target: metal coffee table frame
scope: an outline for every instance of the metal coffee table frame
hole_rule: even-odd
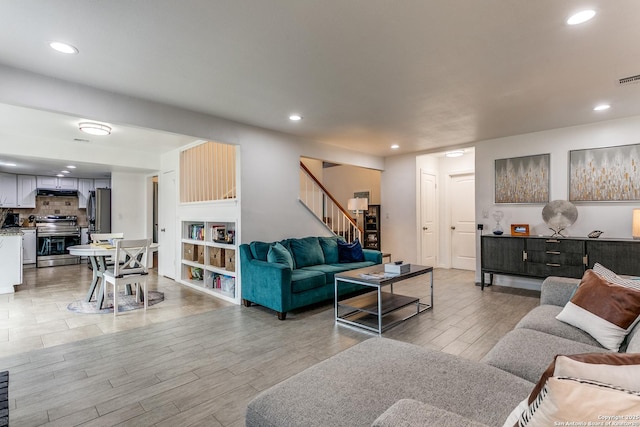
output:
[[[379,334],[392,327],[433,307],[433,267],[412,265],[409,272],[392,276],[387,274],[385,278],[370,278],[365,275],[379,273],[384,269],[382,265],[369,267],[336,274],[334,282],[335,289],[334,306],[335,320],[336,324],[344,324],[364,329]],[[430,303],[423,303],[417,298],[393,293],[393,284],[402,281],[428,273],[430,277],[428,284],[430,291]],[[341,300],[339,295],[340,283],[352,283],[363,286],[374,288],[374,291]],[[407,316],[387,324],[383,324],[383,318],[387,315],[412,304],[416,304],[416,311]],[[373,326],[357,320],[372,316],[376,318]],[[390,285],[390,292],[383,292],[382,287]],[[340,307],[347,309],[348,313],[340,314]]]

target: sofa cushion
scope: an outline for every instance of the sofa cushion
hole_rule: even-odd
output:
[[[306,291],[320,287],[325,286],[326,282],[324,273],[318,271],[314,271],[303,269],[297,269],[292,271],[291,288],[293,293],[297,293]]]
[[[270,426],[296,426],[315,427],[338,426],[368,426],[397,401],[407,397],[488,425],[501,425],[513,407],[528,395],[534,384],[495,368],[436,350],[385,338],[372,338],[352,347],[297,374],[261,393],[248,404],[245,421],[247,427]]]
[[[482,361],[490,365],[511,373],[532,382],[537,382],[547,368],[551,360],[558,354],[599,353],[609,351],[603,348],[581,343],[535,330],[520,328],[508,332],[484,357]]]
[[[289,239],[289,243],[293,256],[296,268],[302,268],[311,265],[325,264],[325,260],[323,252],[317,237],[304,237],[306,238],[294,239]]]
[[[626,339],[626,346],[625,351],[635,353],[640,353],[640,323],[638,323],[632,330],[628,335]]]
[[[271,243],[267,243],[258,241],[254,241],[249,244],[250,249],[252,257],[256,259],[263,261],[267,261],[267,255],[269,250],[271,246]]]
[[[338,250],[337,235],[332,237],[319,237],[318,240],[322,249],[324,256],[325,264],[334,264],[339,262],[338,254]]]
[[[332,266],[338,267],[342,268],[342,271],[346,271],[356,269],[368,267],[374,265],[375,265],[375,263],[371,261],[363,261],[361,262],[356,262],[344,263],[332,264]],[[381,270],[382,272],[383,268],[381,265]]]
[[[305,270],[319,271],[325,274],[326,278],[326,283],[330,283],[333,284],[335,279],[335,274],[355,269],[362,268],[374,265],[374,262],[365,261],[364,262],[354,263],[342,263],[327,265],[327,264],[304,267]]]
[[[563,307],[552,305],[541,305],[533,309],[523,317],[515,328],[523,328],[535,330],[579,342],[600,347],[602,346],[589,334],[580,329],[556,319],[556,316],[562,311]]]
[[[606,280],[591,270],[587,270],[584,275],[575,294],[559,314],[557,319],[577,327],[590,334],[603,346],[614,351],[618,351],[622,342],[640,317],[640,291],[611,283]]]
[[[353,242],[349,243],[342,241],[337,241],[338,247],[339,262],[342,263],[360,262],[365,261],[364,254],[362,248],[358,239],[355,239]]]
[[[276,241],[270,248],[267,254],[267,261],[273,263],[278,263],[286,265],[293,270],[294,266],[293,259],[289,251],[280,243]]]
[[[372,427],[421,427],[425,426],[454,427],[464,426],[475,427],[486,427],[486,425],[481,423],[476,422],[455,413],[442,409],[411,399],[401,399],[395,403],[373,422]]]

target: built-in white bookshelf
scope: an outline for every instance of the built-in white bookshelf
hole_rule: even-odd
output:
[[[203,221],[193,220],[182,220],[181,225],[181,245],[180,282],[186,285],[231,302],[240,304],[240,281],[238,263],[239,259],[238,248],[237,220],[216,221],[210,220]]]

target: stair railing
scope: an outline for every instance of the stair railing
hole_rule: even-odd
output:
[[[302,162],[300,162],[300,192],[299,201],[320,221],[335,235],[343,237],[346,241],[350,242],[357,238],[362,242],[362,235],[363,231],[349,214],[347,210],[339,203]]]

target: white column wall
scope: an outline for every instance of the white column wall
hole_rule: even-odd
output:
[[[153,236],[148,234],[149,230],[149,220],[152,207],[148,205],[148,175],[139,173],[113,172],[111,177],[112,211],[112,215],[111,226],[112,232],[123,232],[126,239],[139,239]]]

